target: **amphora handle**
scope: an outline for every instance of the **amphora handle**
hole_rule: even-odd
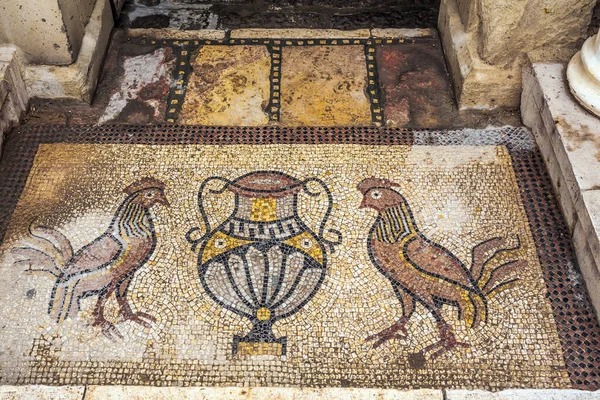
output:
[[[312,177],[307,179],[302,182],[302,187],[305,193],[312,197],[317,197],[322,193],[321,191],[313,192],[308,187],[308,183],[317,183],[323,190],[326,193],[328,202],[327,209],[319,227],[318,236],[320,240],[327,244],[331,252],[334,252],[334,247],[341,244],[343,237],[341,231],[334,229],[326,229],[326,226],[332,211],[333,205],[333,195],[325,183],[319,178]],[[326,230],[328,233],[336,236],[335,240],[329,240],[324,237]]]
[[[207,240],[211,232],[211,225],[203,204],[204,192],[207,186],[210,182],[217,181],[223,182],[225,184],[219,189],[209,189],[209,193],[214,194],[220,194],[224,193],[232,182],[226,178],[218,177],[209,177],[200,186],[197,199],[198,205],[204,226],[203,228],[199,227],[194,227],[187,232],[185,236],[187,241],[192,245],[191,250],[195,252],[198,246]],[[192,235],[204,231],[204,234],[199,238],[193,240]]]

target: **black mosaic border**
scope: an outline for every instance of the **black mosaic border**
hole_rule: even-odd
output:
[[[460,131],[448,132],[413,131],[404,129],[349,128],[282,128],[274,127],[254,128],[175,126],[135,126],[115,125],[43,126],[23,127],[12,133],[5,142],[5,150],[0,166],[0,225],[0,241],[4,238],[12,214],[25,185],[39,145],[43,143],[134,144],[172,145],[195,144],[229,145],[234,144],[349,144],[380,145],[459,145],[468,139],[468,145],[474,145],[471,135],[461,136]],[[600,327],[582,279],[577,269],[577,263],[568,232],[541,155],[535,147],[530,132],[520,128],[493,130],[492,141],[481,140],[480,145],[505,145],[510,153],[523,204],[529,220],[547,287],[547,296],[551,304],[563,350],[565,365],[574,389],[600,390]]]
[[[383,126],[385,120],[384,120],[381,90],[379,83],[379,76],[376,53],[376,40],[366,42],[365,48],[365,56],[367,68],[367,89],[370,100],[370,105],[372,117],[372,122],[374,126],[379,127]]]
[[[563,355],[569,376],[574,388],[585,390],[600,390],[600,327],[592,306],[585,283],[581,275],[568,228],[557,202],[553,187],[542,157],[538,150],[529,155],[512,149],[511,154],[513,165],[523,204],[527,214],[543,271],[547,290],[546,296],[550,301],[563,350]],[[538,178],[534,179],[527,178],[533,175]],[[584,298],[578,299],[581,294],[585,294]]]
[[[431,39],[433,36],[422,36],[411,38],[376,38],[372,37],[366,38],[319,38],[297,39],[275,38],[245,38],[203,39],[163,39],[139,37],[132,37],[128,38],[128,42],[142,45],[158,45],[179,47],[183,46],[195,48],[208,45],[225,45],[229,46],[236,45],[272,45],[291,46],[356,45],[386,45],[412,43],[416,43],[418,40]]]
[[[282,49],[281,45],[268,45],[267,47],[271,57],[271,67],[269,79],[270,81],[270,98],[267,111],[269,117],[269,121],[276,122],[280,121],[280,113],[281,105],[280,101],[281,97],[281,80],[282,58]]]
[[[332,39],[233,39],[229,38],[221,39],[163,39],[141,38],[129,38],[130,43],[142,45],[159,45],[172,47],[176,57],[176,66],[171,77],[177,83],[171,88],[168,98],[168,104],[165,121],[169,123],[176,123],[184,101],[186,88],[192,68],[190,64],[191,55],[203,46],[217,45],[228,46],[253,45],[260,46],[266,46],[271,56],[270,85],[270,100],[267,111],[270,122],[278,122],[280,115],[280,92],[282,60],[282,48],[286,46],[300,47],[305,46],[352,46],[360,45],[364,46],[367,84],[367,91],[369,95],[373,126],[380,127],[384,125],[383,105],[376,58],[376,47],[383,45],[397,45],[432,39],[431,35],[422,37],[386,39],[382,38],[370,38],[354,39],[350,38]]]
[[[171,79],[175,83],[170,90],[167,100],[167,104],[165,120],[170,123],[174,123],[176,121],[185,99],[185,95],[189,76],[192,70],[190,62],[191,54],[191,50],[186,47],[173,47],[176,57],[176,64],[173,69]]]

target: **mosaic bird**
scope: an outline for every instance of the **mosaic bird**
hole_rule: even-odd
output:
[[[472,250],[472,263],[470,269],[446,248],[430,240],[420,232],[407,202],[401,194],[392,188],[399,186],[391,181],[372,177],[365,179],[356,187],[363,195],[361,208],[371,208],[378,212],[378,216],[371,229],[368,238],[368,250],[371,260],[383,275],[390,280],[394,291],[403,308],[402,318],[388,328],[367,338],[367,342],[374,340],[374,349],[392,338],[402,338],[407,334],[406,325],[413,314],[418,303],[424,306],[433,316],[437,324],[440,340],[422,350],[421,356],[434,350],[432,359],[457,347],[469,347],[469,344],[458,342],[451,326],[446,322],[440,310],[444,304],[458,307],[459,318],[465,321],[468,327],[474,327],[486,321],[488,312],[488,299],[496,293],[513,285],[518,280],[514,273],[524,266],[521,260],[512,260],[492,268],[491,263],[501,252],[511,257],[521,247],[519,243],[515,248],[507,248],[503,238],[493,238],[476,245]]]
[[[29,262],[30,272],[43,272],[56,276],[56,282],[52,291],[48,311],[49,315],[58,322],[77,315],[80,310],[80,300],[90,296],[99,296],[93,313],[94,319],[92,325],[101,327],[104,334],[110,338],[114,336],[122,337],[114,325],[104,318],[104,307],[110,296],[114,293],[123,319],[133,321],[147,327],[151,326],[147,321],[156,322],[155,318],[143,312],[133,313],[126,297],[129,286],[137,270],[145,264],[154,251],[157,242],[150,208],[157,204],[169,206],[164,190],[164,183],[154,178],[144,178],[129,185],[124,191],[128,195],[118,208],[106,232],[82,248],[74,254],[70,241],[61,233],[54,229],[46,227],[30,228],[30,234],[39,240],[39,247],[20,247],[13,249],[13,253],[25,258],[17,262]]]

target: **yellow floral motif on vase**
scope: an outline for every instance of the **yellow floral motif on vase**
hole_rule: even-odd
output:
[[[250,217],[251,221],[265,222],[269,222],[277,220],[277,203],[276,199],[272,198],[256,198],[252,200],[251,216]]]

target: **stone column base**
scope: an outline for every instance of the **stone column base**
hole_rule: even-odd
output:
[[[17,48],[13,46],[0,47],[0,155],[2,150],[3,135],[11,128],[17,125],[23,117],[28,108],[29,96],[23,78],[25,72],[25,68],[20,56]]]
[[[547,166],[564,215],[572,234],[572,239],[579,263],[588,291],[597,314],[600,314],[600,142],[600,119],[589,113],[580,106],[571,95],[565,77],[565,66],[561,64],[543,64],[539,63],[525,70],[523,76],[523,90],[521,110],[524,123],[531,128]]]
[[[476,32],[467,32],[460,18],[456,0],[442,0],[440,10],[438,25],[460,110],[506,108],[515,109],[519,108],[521,85],[521,68],[517,63],[507,70],[485,63],[478,55],[478,41]]]
[[[567,76],[572,94],[576,97],[580,104],[588,110],[600,117],[600,83],[598,80],[598,74],[597,70],[600,62],[600,55],[598,45],[600,45],[600,36],[596,35],[587,39],[582,49],[572,58],[567,69]]]

